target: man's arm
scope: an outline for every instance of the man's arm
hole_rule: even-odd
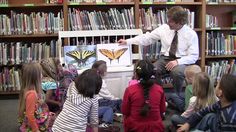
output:
[[[144,34],[136,36],[133,38],[128,39],[126,40],[122,39],[117,42],[120,43],[122,45],[127,45],[125,44],[129,45],[133,44],[140,45],[148,45],[152,44],[156,42],[160,39],[160,35],[162,31],[160,31],[164,28],[163,27],[159,27],[157,28],[150,33],[151,32],[147,32]]]

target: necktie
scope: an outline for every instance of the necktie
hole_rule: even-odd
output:
[[[176,56],[175,55],[177,50],[178,38],[178,33],[179,32],[175,31],[175,34],[173,39],[171,45],[169,52],[169,57],[173,59],[176,59]]]

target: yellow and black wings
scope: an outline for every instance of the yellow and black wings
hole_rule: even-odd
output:
[[[73,58],[79,62],[80,64],[82,62],[83,63],[89,58],[95,54],[95,52],[93,51],[84,50],[82,51],[70,51],[66,53],[66,55]]]

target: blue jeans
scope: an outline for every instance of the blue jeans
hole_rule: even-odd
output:
[[[175,93],[170,94],[168,99],[167,102],[171,103],[175,106],[174,107],[178,109],[178,111],[183,112],[185,109],[185,97],[184,92],[180,92],[182,93],[178,93],[180,94],[178,95]]]
[[[174,126],[177,127],[177,125],[186,123],[187,119],[188,118],[182,117],[184,116],[174,114],[174,115],[171,116],[171,121]]]
[[[99,118],[102,118],[102,122],[110,124],[114,123],[113,122],[113,112],[112,108],[107,106],[102,106],[104,107],[99,107],[98,112]]]
[[[120,99],[114,100],[104,99],[100,99],[98,100],[99,104],[99,107],[104,106],[108,106],[112,108],[114,113],[121,113],[121,106],[122,100]]]
[[[205,131],[215,132],[219,131],[217,128],[217,122],[218,124],[217,115],[214,113],[210,113],[206,115],[202,118],[202,120],[197,124],[198,125],[194,128],[198,130]]]

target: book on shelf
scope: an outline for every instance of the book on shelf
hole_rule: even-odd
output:
[[[124,29],[133,29],[135,28],[134,21],[133,7],[129,8],[131,9],[123,9],[119,10],[115,8],[110,8],[107,12],[97,11],[93,11],[81,10],[73,8],[69,8],[68,11],[68,22],[69,20],[68,27],[69,31],[86,30],[105,30]]]
[[[232,23],[233,27],[236,27],[236,11],[233,11],[232,14]]]
[[[226,35],[226,36],[222,33],[218,32],[214,32],[212,31],[211,33],[207,33],[206,36],[206,55],[214,56],[221,55],[235,55],[236,47],[236,36],[234,35]]]

